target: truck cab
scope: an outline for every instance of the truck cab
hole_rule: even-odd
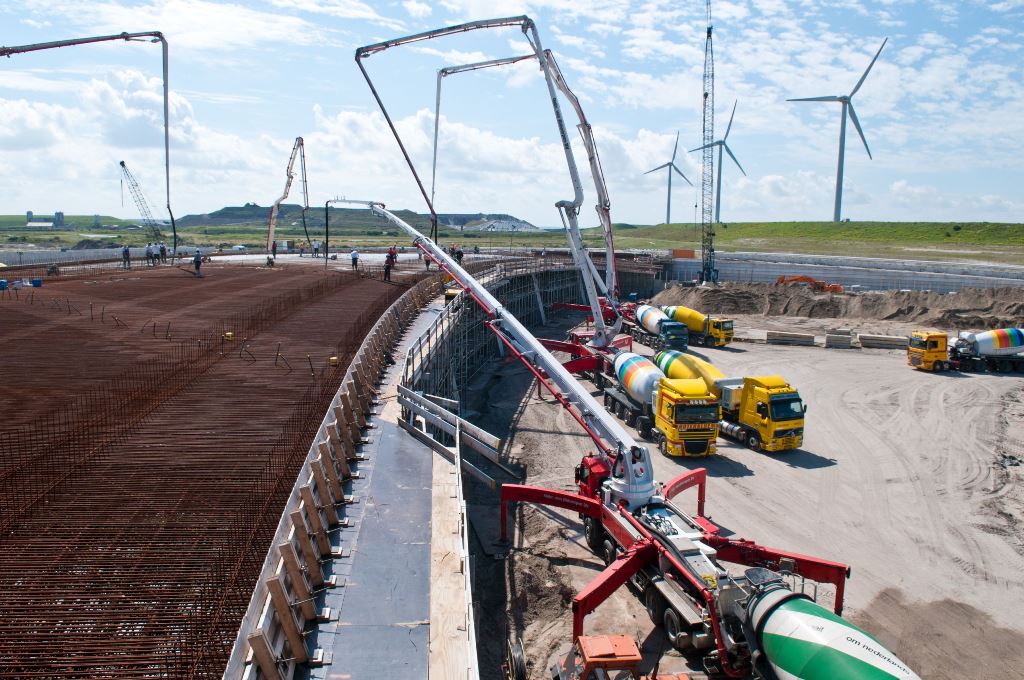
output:
[[[726,319],[717,317],[709,317],[707,333],[708,337],[713,339],[713,342],[707,344],[711,346],[721,347],[732,342],[734,334],[734,321],[730,319]]]
[[[802,444],[806,408],[797,390],[791,386],[780,376],[757,376],[721,381],[723,409],[723,418],[731,424],[730,433],[741,439],[752,449],[773,452],[799,448]]]
[[[721,410],[718,400],[701,379],[675,379],[663,378],[660,382],[654,406],[655,426],[659,433],[659,446],[663,455],[674,456],[707,456],[715,454]]]
[[[675,321],[663,321],[660,327],[660,335],[662,342],[662,349],[671,349],[679,351],[687,351],[689,340],[689,330],[685,324]]]
[[[943,333],[923,331],[914,331],[909,338],[907,353],[907,364],[915,368],[928,371],[941,371],[949,367],[948,341],[947,336]]]

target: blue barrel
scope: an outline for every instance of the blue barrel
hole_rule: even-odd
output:
[[[32,278],[31,283],[32,287],[38,288],[42,286],[44,281],[40,278]]]
[[[7,290],[8,288],[8,281],[5,279],[0,279],[0,290]]]

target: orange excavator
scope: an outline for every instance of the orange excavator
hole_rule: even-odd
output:
[[[821,281],[809,276],[803,275],[795,275],[791,276],[783,275],[777,278],[776,285],[793,284],[806,284],[813,292],[844,294],[844,287],[840,284]]]

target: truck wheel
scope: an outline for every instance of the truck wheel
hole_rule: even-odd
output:
[[[674,647],[678,650],[682,651],[677,641],[681,636],[681,625],[679,616],[671,607],[667,607],[664,612],[663,621],[663,626],[666,636]]]
[[[647,417],[638,419],[637,429],[642,439],[650,439],[652,426]]]
[[[588,546],[595,554],[599,554],[603,548],[604,531],[600,524],[591,517],[584,517],[584,529],[585,539]]]
[[[645,608],[652,622],[656,625],[664,620],[667,603],[664,598],[653,584],[647,586],[644,595]]]
[[[715,343],[715,339],[712,336],[708,335],[710,336],[705,336],[704,341],[704,346],[707,347],[714,347]]]
[[[606,409],[610,410],[610,408],[612,404],[610,395],[606,393],[604,393],[603,398],[603,402]]]
[[[746,445],[752,450],[756,451],[760,450],[761,446],[761,440],[759,436],[756,432],[749,431],[746,435],[745,440]]]
[[[631,410],[624,415],[624,421],[626,425],[631,427],[635,425],[637,420],[636,414]]]
[[[668,456],[668,448],[665,436],[661,436],[658,443],[660,452],[664,456]]]
[[[617,556],[617,551],[614,543],[609,538],[605,538],[602,545],[602,557],[606,566],[614,562]]]
[[[525,656],[521,640],[517,638],[515,640],[509,639],[506,653],[505,676],[507,680],[526,680],[527,676],[527,672]]]

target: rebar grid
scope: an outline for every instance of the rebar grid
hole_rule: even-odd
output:
[[[365,333],[405,288],[349,275],[322,276],[224,317],[211,329],[165,345],[158,357],[144,360],[33,422],[0,434],[0,678],[219,677],[292,484],[321,418]],[[278,361],[281,343],[287,344],[293,369]],[[339,358],[335,367],[325,361],[328,351]],[[136,323],[125,332],[144,338]],[[316,350],[316,363],[302,355]]]

